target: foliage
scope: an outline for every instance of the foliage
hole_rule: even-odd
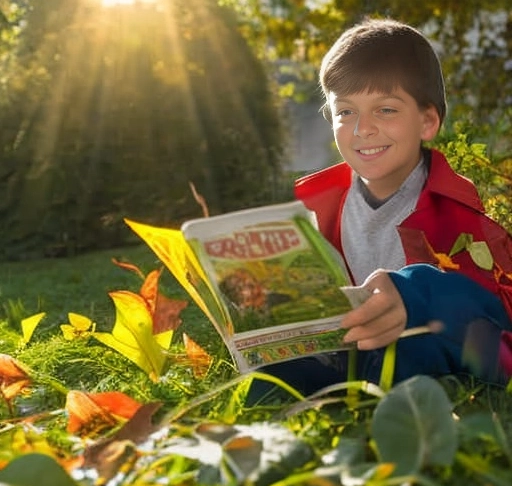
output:
[[[0,360],[0,386],[5,400],[0,399],[0,483],[18,485],[35,483],[68,486],[143,484],[296,484],[313,485],[372,484],[378,486],[401,484],[462,486],[468,484],[506,485],[512,481],[511,471],[512,403],[506,390],[462,376],[438,379],[418,376],[385,391],[374,385],[356,382],[341,383],[305,399],[288,387],[289,401],[246,408],[243,401],[252,378],[271,379],[262,373],[237,377],[210,325],[200,319],[192,303],[180,313],[182,319],[167,350],[167,363],[156,380],[127,356],[103,345],[93,337],[93,320],[78,316],[97,305],[80,305],[67,319],[77,333],[65,336],[60,326],[64,320],[46,303],[41,310],[47,313],[30,322],[29,310],[20,310],[25,323],[36,324],[31,336],[25,335],[20,321],[10,322],[0,316],[3,353]],[[115,262],[108,265],[109,253],[77,257],[57,270],[63,281],[84,269],[99,277],[94,286],[112,291],[113,281],[123,282],[134,295],[144,294],[149,301],[156,292],[173,299],[182,299],[176,282],[166,280],[164,274],[150,285],[152,295],[144,285],[157,263],[139,248],[118,251]],[[13,288],[26,288],[26,295],[42,294],[36,301],[50,303],[53,288],[40,276],[56,263],[48,260],[32,277],[33,285],[26,287],[26,268],[34,269],[34,262],[1,264],[2,275],[7,274]],[[96,326],[107,331],[115,319],[114,307],[95,316]],[[201,343],[197,348],[184,346],[185,331]],[[192,369],[209,355],[210,360],[199,375]],[[110,273],[94,271],[94,265],[110,268]],[[81,284],[86,298],[98,297]],[[140,259],[140,268],[128,262]]]
[[[186,184],[193,180],[215,213],[291,197],[287,176],[281,173],[286,129],[274,92],[300,100],[318,96],[317,71],[321,58],[341,30],[368,15],[396,17],[422,29],[433,40],[443,62],[450,107],[446,130],[460,134],[460,123],[473,143],[484,143],[496,173],[511,181],[510,142],[512,84],[508,74],[512,24],[506,0],[469,2],[462,10],[456,2],[432,1],[424,4],[402,0],[338,1],[242,0],[168,0],[102,9],[99,0],[66,1],[62,0],[1,0],[0,5],[0,65],[3,73],[0,85],[0,157],[0,259],[19,259],[42,255],[68,255],[90,248],[110,247],[131,238],[122,220],[126,217],[169,225],[198,213]],[[489,200],[490,212],[505,221],[509,209],[507,188],[500,184]]]
[[[444,137],[458,144],[464,144],[460,134],[466,133],[469,144],[485,144],[487,157],[483,156],[485,166],[492,160],[493,174],[481,167],[481,162],[466,158],[455,166],[465,173],[477,172],[477,185],[482,188],[491,214],[510,226],[508,217],[510,193],[509,188],[512,177],[510,158],[512,147],[510,143],[512,84],[510,73],[510,56],[512,41],[512,17],[506,0],[492,1],[484,0],[469,2],[461,9],[457,2],[433,1],[425,3],[402,0],[370,0],[365,2],[332,0],[317,2],[274,0],[268,2],[223,0],[236,8],[240,18],[241,30],[259,54],[275,71],[283,86],[281,93],[297,100],[318,96],[317,73],[322,57],[342,31],[367,16],[378,17],[389,16],[416,26],[429,37],[440,57],[445,78],[449,110]]]
[[[199,213],[187,186],[192,180],[208,200],[212,211],[219,212],[252,205],[273,198],[273,181],[279,176],[283,141],[281,125],[267,75],[236,28],[233,13],[212,0],[169,0],[103,9],[100,1],[30,0],[9,29],[14,36],[2,79],[5,90],[4,97],[0,96],[2,132],[0,136],[0,208],[1,258],[23,258],[38,255],[68,255],[89,248],[111,247],[130,238],[122,219],[126,216],[172,224]]]
[[[487,145],[473,141],[471,135],[462,130],[455,133],[444,132],[436,139],[433,145],[445,154],[454,170],[472,180],[475,184],[489,216],[497,221],[512,233],[512,222],[509,215],[512,211],[512,200],[510,196],[510,189],[512,181],[512,167],[492,160],[487,155]]]

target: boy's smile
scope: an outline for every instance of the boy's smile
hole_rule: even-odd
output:
[[[400,87],[389,93],[373,92],[362,92],[340,97],[333,93],[329,94],[329,104],[332,115],[332,123],[336,144],[340,153],[344,159],[361,178],[376,198],[383,199],[396,192],[417,164],[420,158],[421,142],[431,140],[437,133],[440,123],[439,115],[433,106],[423,109],[418,106],[414,98]]]

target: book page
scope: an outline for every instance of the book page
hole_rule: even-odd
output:
[[[341,257],[314,226],[314,222],[300,201],[237,212],[215,217],[190,221],[182,225],[182,231],[196,253],[199,261],[230,318],[233,335],[226,342],[242,371],[270,363],[345,348],[342,339],[346,331],[340,328],[342,315],[353,308],[354,296],[339,289],[350,285]]]

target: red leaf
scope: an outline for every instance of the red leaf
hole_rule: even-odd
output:
[[[121,392],[111,392],[92,394],[73,390],[67,393],[65,408],[68,414],[68,422],[67,431],[70,433],[79,433],[83,435],[88,435],[92,433],[96,433],[107,428],[111,428],[118,424],[120,418],[130,419],[142,405]]]

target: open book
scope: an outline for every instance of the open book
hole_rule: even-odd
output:
[[[370,296],[366,290],[352,286],[341,256],[316,228],[315,215],[299,201],[242,210],[211,217],[191,220],[182,225],[181,230],[155,227],[127,220],[127,224],[147,243],[208,317],[222,337],[240,371],[245,372],[267,364],[349,348],[343,341],[345,331],[340,326],[342,316]]]

